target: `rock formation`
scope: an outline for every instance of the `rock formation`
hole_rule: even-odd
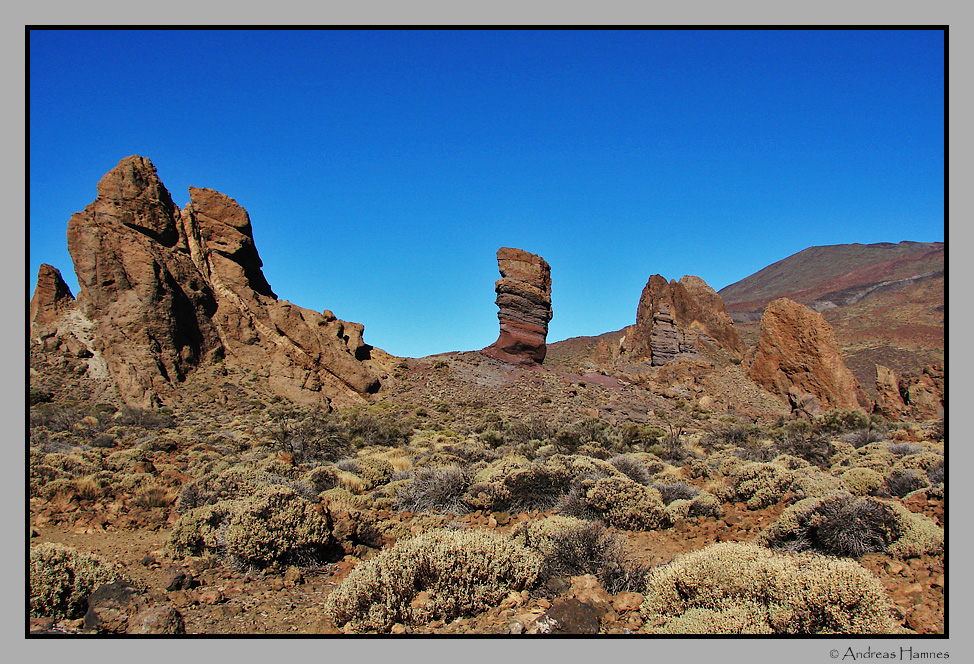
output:
[[[506,362],[531,366],[541,365],[546,355],[546,339],[548,323],[552,319],[550,266],[544,259],[537,255],[518,249],[503,247],[496,252],[501,279],[495,282],[496,300],[500,330],[498,340],[482,351],[487,355]]]
[[[32,329],[38,328],[49,324],[53,322],[68,310],[74,307],[75,300],[69,288],[56,268],[46,264],[41,264],[39,271],[35,291],[30,303],[29,318],[29,323]]]
[[[683,276],[679,282],[669,281],[657,274],[651,276],[643,290],[637,310],[636,325],[628,329],[625,346],[634,358],[647,358],[654,367],[664,365],[682,357],[697,357],[702,350],[722,350],[739,359],[743,357],[745,347],[724,307],[721,297],[699,277]]]
[[[937,419],[944,416],[944,395],[945,386],[943,365],[933,364],[925,367],[917,374],[907,373],[898,378],[893,371],[882,365],[877,365],[876,387],[878,396],[874,410],[888,419],[896,420],[908,417],[919,419]]]
[[[748,374],[753,381],[791,405],[793,409],[811,415],[819,414],[823,409],[859,409],[868,406],[868,402],[853,375],[842,360],[832,327],[825,320],[821,314],[786,298],[780,298],[770,303],[762,315],[759,342]]]
[[[88,343],[94,361],[100,362],[125,403],[146,408],[176,398],[177,386],[202,364],[222,361],[265,377],[273,392],[297,402],[354,401],[379,387],[378,379],[364,363],[371,349],[362,340],[363,326],[338,320],[331,312],[317,313],[278,299],[263,276],[247,212],[232,199],[209,189],[190,188],[190,202],[183,211],[175,204],[148,159],[136,156],[125,158],[98,183],[96,200],[69,219],[68,244],[80,286],[76,307],[83,327],[91,334]],[[65,297],[50,274],[42,268],[30,318],[63,317]]]

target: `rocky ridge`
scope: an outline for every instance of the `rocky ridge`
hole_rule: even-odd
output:
[[[98,182],[98,196],[84,211],[73,214],[68,225],[68,244],[80,287],[77,303],[71,306],[50,269],[42,268],[31,316],[33,343],[47,350],[59,347],[69,328],[86,330],[87,374],[108,383],[107,389],[131,406],[149,407],[178,399],[178,385],[201,365],[221,363],[250,370],[267,381],[270,390],[297,403],[354,403],[380,388],[378,372],[367,363],[373,350],[362,339],[363,325],[341,321],[328,311],[320,313],[277,299],[263,275],[247,212],[232,199],[211,189],[190,188],[190,202],[184,210],[175,205],[148,158],[133,156],[122,160]],[[70,326],[67,316],[73,312],[78,317]]]
[[[745,346],[726,311],[719,295],[700,278],[695,276],[684,276],[678,281],[668,281],[660,275],[656,274],[651,276],[642,292],[637,310],[636,324],[629,329],[624,345],[632,357],[648,359],[652,366],[662,366],[682,357],[694,358],[704,351],[710,356],[719,349],[738,359],[744,356]]]

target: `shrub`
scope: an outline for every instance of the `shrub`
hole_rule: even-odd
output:
[[[609,459],[609,463],[632,480],[640,484],[647,485],[650,481],[650,472],[644,463],[634,456],[626,454],[627,455],[618,455]]]
[[[940,461],[928,467],[926,472],[930,483],[933,486],[942,485],[945,481],[945,462],[942,458]]]
[[[761,509],[779,501],[795,479],[797,473],[777,463],[764,463],[754,462],[728,468],[727,483],[720,497],[730,501],[746,501],[748,509]]]
[[[900,457],[918,454],[925,452],[925,450],[922,446],[912,443],[895,443],[889,445],[888,449],[891,454]]]
[[[526,465],[514,459],[503,459],[489,465],[475,476],[475,481],[468,491],[465,500],[473,509],[505,510],[515,512],[534,510],[548,510],[558,504],[562,497],[569,493],[577,479],[584,476],[599,477],[615,475],[622,476],[621,472],[607,462],[579,455],[565,455],[557,454]]]
[[[541,579],[557,576],[595,575],[604,589],[611,594],[627,591],[632,592],[642,592],[650,567],[629,561],[625,554],[622,538],[609,532],[599,523],[558,516],[521,524],[512,535],[513,539],[539,551],[543,555]]]
[[[30,616],[35,617],[50,617],[55,620],[81,618],[87,610],[87,597],[100,585],[123,580],[120,568],[98,556],[82,552],[71,547],[53,543],[43,543],[31,548],[29,565],[30,583]]]
[[[227,558],[234,566],[262,568],[274,562],[303,564],[322,560],[334,553],[331,549],[333,542],[328,524],[314,505],[302,499],[290,488],[279,486],[263,486],[250,498],[231,501],[225,501],[191,510],[180,517],[170,535],[169,550],[176,555],[200,555],[207,550]]]
[[[641,612],[645,621],[643,631],[651,633],[693,633],[734,634],[738,633],[799,634],[835,633],[842,634],[876,634],[901,632],[900,628],[889,615],[893,605],[880,580],[855,562],[808,555],[793,555],[776,553],[745,543],[718,543],[680,557],[665,567],[656,568],[650,575]]]
[[[350,625],[353,631],[375,630],[388,632],[395,623],[425,624],[435,620],[447,621],[459,616],[475,614],[498,603],[513,591],[520,591],[531,586],[537,578],[541,567],[541,555],[507,537],[484,531],[433,530],[399,542],[372,559],[357,566],[328,597],[324,608],[336,626]]]
[[[834,409],[826,412],[823,416],[815,418],[812,424],[813,431],[833,434],[871,428],[870,418],[863,411],[856,409]]]
[[[862,496],[874,495],[886,489],[886,482],[882,475],[876,471],[868,468],[862,468],[856,467],[845,471],[841,474],[840,478],[847,488],[853,495]]]
[[[780,452],[786,454],[801,458],[821,468],[826,468],[836,449],[826,436],[817,434],[790,433],[786,432],[777,441],[775,445]]]
[[[582,482],[569,501],[564,501],[560,510],[570,516],[593,516],[614,527],[630,530],[651,530],[661,527],[666,519],[666,511],[659,493],[656,489],[640,485],[621,474]]]
[[[470,510],[463,501],[463,496],[472,483],[472,476],[470,472],[457,466],[441,468],[424,468],[417,470],[411,482],[406,482],[396,493],[396,509],[400,511],[407,510],[413,512],[427,512],[433,510],[455,514],[463,514]]]
[[[856,497],[845,492],[824,497],[804,499],[787,508],[775,523],[764,530],[755,541],[770,548],[797,551],[812,551],[829,555],[858,557],[869,552],[884,552],[895,557],[910,557],[939,551],[943,544],[943,530],[928,518],[911,512],[897,502],[871,497]]]
[[[846,484],[839,478],[822,471],[813,471],[798,475],[789,488],[797,500],[813,497],[822,497],[847,490]]]
[[[904,470],[893,470],[886,479],[886,487],[890,495],[897,497],[904,497],[910,493],[927,487],[931,485],[930,481],[927,474],[917,469],[908,469]]]
[[[700,444],[706,451],[712,451],[721,447],[748,447],[758,439],[763,432],[758,426],[746,423],[721,424],[712,431],[701,438]]]
[[[656,483],[651,486],[659,492],[664,505],[668,505],[675,500],[685,500],[689,501],[696,497],[701,491],[683,482],[675,482],[673,483]]]
[[[869,444],[885,440],[888,434],[887,430],[881,429],[877,429],[870,427],[866,427],[855,430],[842,436],[843,440],[850,443],[857,449]]]

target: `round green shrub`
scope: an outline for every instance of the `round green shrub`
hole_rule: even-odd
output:
[[[123,575],[117,566],[98,556],[82,552],[72,547],[49,542],[40,544],[30,550],[29,572],[30,576],[30,616],[35,617],[50,617],[56,620],[81,618],[87,609],[87,598],[100,585],[123,580]]]
[[[641,611],[645,622],[641,631],[658,634],[687,633],[723,634],[877,634],[903,632],[890,616],[892,602],[879,579],[855,562],[807,554],[776,553],[747,543],[718,543],[679,557],[667,566],[656,569],[650,574]]]
[[[535,582],[541,568],[541,554],[504,536],[484,531],[433,530],[397,543],[374,558],[359,565],[329,596],[324,608],[336,626],[350,625],[353,631],[389,631],[394,624],[423,624],[436,620],[449,620],[462,615],[472,615],[497,604],[511,592],[526,589]]]

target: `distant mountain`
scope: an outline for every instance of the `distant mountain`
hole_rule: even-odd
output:
[[[756,344],[762,310],[773,299],[787,297],[820,312],[834,328],[846,363],[869,394],[874,396],[877,363],[900,372],[917,370],[924,364],[944,361],[945,273],[945,243],[925,243],[904,241],[899,243],[855,244],[811,247],[775,263],[740,281],[726,287],[719,292],[741,335],[749,345]]]

